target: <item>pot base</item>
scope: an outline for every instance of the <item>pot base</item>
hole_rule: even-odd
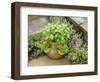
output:
[[[56,55],[47,54],[47,57],[54,60],[60,59],[64,58],[64,55],[58,55],[54,54]]]

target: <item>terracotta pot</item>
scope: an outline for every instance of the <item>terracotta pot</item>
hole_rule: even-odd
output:
[[[51,42],[49,43],[51,46],[52,47],[46,50],[45,51],[45,52],[49,58],[54,59],[59,59],[64,58],[64,55],[61,55],[57,48],[57,42]]]

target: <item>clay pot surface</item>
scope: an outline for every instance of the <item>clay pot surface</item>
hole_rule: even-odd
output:
[[[50,42],[51,48],[47,49],[45,52],[49,58],[54,59],[59,59],[64,58],[64,55],[61,55],[58,50],[57,47],[57,42]]]

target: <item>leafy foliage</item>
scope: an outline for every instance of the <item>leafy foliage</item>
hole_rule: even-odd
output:
[[[57,46],[56,46],[59,52],[62,53],[70,59],[73,64],[83,64],[87,63],[88,54],[86,53],[88,52],[87,45],[85,45],[82,38],[82,34],[77,33],[73,28],[72,30],[72,25],[67,21],[58,17],[49,17],[49,21],[48,24],[45,25],[43,31],[39,33],[35,34],[31,36],[29,36],[28,43],[28,48],[29,58],[34,59],[32,58],[37,58],[43,55],[44,55],[44,50],[45,50],[51,47],[52,46],[48,43],[51,41],[57,42]]]
[[[54,20],[50,22],[46,25],[44,27],[42,34],[41,40],[36,42],[37,43],[35,43],[38,48],[45,49],[50,47],[49,43],[48,45],[49,41],[53,41],[58,43],[58,49],[61,51],[59,52],[66,53],[69,51],[69,46],[67,44],[67,40],[70,39],[71,35],[71,26],[72,28],[71,24],[70,27],[68,22],[60,22],[62,21],[58,20],[58,17],[54,17],[53,19]]]
[[[80,34],[78,33],[73,29],[72,30],[73,32],[71,36],[70,43],[71,48],[69,54],[68,52],[68,57],[71,61],[73,64],[86,64],[87,63],[88,53],[87,45],[85,44],[84,44],[81,32]]]
[[[41,33],[36,34],[32,35],[31,35],[28,40],[28,49],[29,59],[38,58],[38,57],[43,55],[43,50],[39,48],[36,46],[35,47],[35,42],[39,41],[41,36]]]
[[[37,58],[40,56],[44,55],[43,52],[44,51],[38,48],[33,48],[32,52],[29,53],[29,57],[30,59]]]
[[[45,39],[51,41],[49,40],[53,41],[62,42],[70,38],[70,29],[71,28],[67,27],[67,24],[59,23],[61,22],[58,22],[54,23],[48,23],[45,27],[43,33],[43,37],[44,35]]]
[[[74,36],[73,34],[70,40],[72,40],[70,42],[72,43],[70,43],[72,47],[80,47],[83,43],[83,39],[81,37],[82,34],[75,33]]]
[[[86,64],[87,63],[88,53],[87,54],[88,49],[87,49],[86,45],[82,45],[82,46],[74,48],[73,47],[68,55],[69,60],[70,59],[73,64]]]

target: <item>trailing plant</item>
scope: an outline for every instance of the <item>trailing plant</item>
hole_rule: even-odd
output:
[[[29,36],[28,41],[28,52],[29,56],[28,54],[30,60],[31,59],[36,58],[43,55],[43,50],[39,48],[36,46],[35,47],[35,42],[39,41],[41,36],[41,33],[39,33]]]
[[[48,42],[43,35],[43,32],[41,35],[42,35],[40,38],[41,39],[35,42],[35,46],[36,46],[41,49],[43,50],[48,48],[49,47],[49,43]]]
[[[86,64],[87,63],[88,55],[88,50],[86,46],[87,45],[83,45],[79,47],[76,47],[75,49],[75,47],[71,49],[70,53],[68,54],[68,58],[71,60],[72,64]]]
[[[29,59],[38,58],[40,56],[44,55],[43,50],[42,50],[38,48],[33,48],[31,52],[29,52]]]
[[[69,47],[67,43],[62,43],[58,45],[58,49],[61,54],[63,55],[67,55],[67,54],[70,50],[70,45]]]

